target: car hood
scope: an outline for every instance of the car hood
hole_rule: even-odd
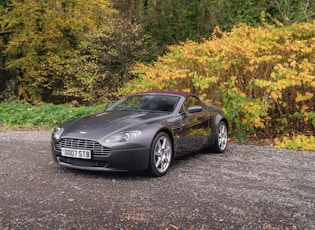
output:
[[[135,129],[146,123],[154,122],[163,119],[163,117],[168,116],[164,113],[154,112],[116,111],[106,111],[101,113],[93,115],[86,116],[69,122],[65,124],[65,130],[62,136],[64,138],[69,138],[88,139],[99,140],[103,138],[114,134],[121,131]]]

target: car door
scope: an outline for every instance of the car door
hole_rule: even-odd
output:
[[[175,145],[175,150],[177,155],[183,155],[200,152],[206,145],[207,137],[210,133],[209,123],[210,124],[208,111],[201,106],[199,99],[193,96],[189,96],[183,103],[180,110],[181,122],[181,128],[176,131],[177,139]]]

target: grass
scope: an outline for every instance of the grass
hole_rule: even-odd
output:
[[[92,106],[69,107],[68,105],[64,104],[63,105],[45,104],[38,106],[33,105],[21,102],[12,102],[8,103],[4,102],[5,103],[0,103],[0,130],[7,130],[30,129],[40,129],[47,130],[51,129],[64,122],[68,120],[90,114],[95,113],[102,111],[105,107],[104,105]]]

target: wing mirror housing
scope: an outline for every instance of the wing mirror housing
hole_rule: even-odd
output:
[[[188,113],[194,113],[201,112],[203,110],[202,106],[196,105],[194,106],[192,106],[188,108]]]

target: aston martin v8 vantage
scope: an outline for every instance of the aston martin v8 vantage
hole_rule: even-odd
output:
[[[129,95],[107,106],[105,110],[99,113],[68,121],[53,130],[51,144],[53,159],[61,166],[84,170],[107,171],[133,171],[146,170],[156,177],[166,174],[175,158],[188,154],[202,152],[223,152],[227,149],[228,133],[228,122],[222,110],[214,105],[206,105],[195,94],[175,91],[153,91]]]

